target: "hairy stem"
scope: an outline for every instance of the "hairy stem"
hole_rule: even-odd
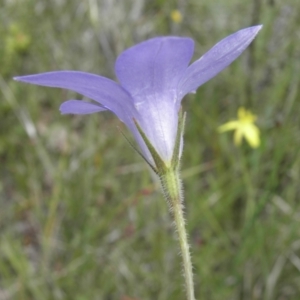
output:
[[[189,248],[188,239],[185,227],[185,222],[183,212],[183,199],[181,189],[181,182],[179,178],[179,173],[178,168],[174,169],[167,169],[160,177],[163,190],[165,196],[169,205],[170,210],[174,221],[176,232],[178,236],[183,263],[187,300],[195,300],[194,292],[194,288],[192,266],[190,253]]]

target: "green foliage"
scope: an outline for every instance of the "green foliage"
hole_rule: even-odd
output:
[[[179,7],[175,1],[118,1],[114,0],[68,1],[25,0],[21,2],[4,0],[0,12],[0,115],[0,299],[36,300],[43,299],[85,300],[184,299],[181,269],[177,243],[172,232],[167,206],[146,164],[130,147],[116,127],[124,127],[115,117],[108,113],[86,116],[61,116],[57,110],[61,101],[78,97],[70,92],[20,84],[12,81],[12,76],[61,69],[73,69],[97,73],[114,78],[113,65],[116,55],[130,45],[153,36],[174,34],[193,37],[196,41],[196,58],[222,38],[239,29],[254,24],[264,24],[264,28],[249,49],[231,66],[184,101],[182,110],[187,112],[185,147],[181,164],[185,195],[186,216],[195,272],[196,298],[200,300],[279,299],[299,300],[300,296],[300,185],[300,124],[299,120],[300,42],[299,1],[237,1],[180,1]],[[245,144],[240,148],[234,147],[231,134],[219,135],[217,127],[235,117],[239,106],[244,106],[258,116],[262,145],[255,151]],[[183,13],[183,23],[173,25],[169,13],[178,8]]]

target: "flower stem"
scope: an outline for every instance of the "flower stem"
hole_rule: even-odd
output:
[[[165,198],[166,198],[172,215],[180,246],[183,263],[187,300],[195,300],[194,292],[194,288],[192,266],[190,253],[189,248],[188,239],[185,227],[185,222],[183,212],[183,202],[181,182],[179,176],[179,172],[178,168],[175,169],[171,168],[166,170],[160,177],[161,182]]]

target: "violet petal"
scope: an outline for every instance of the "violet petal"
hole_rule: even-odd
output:
[[[70,100],[63,102],[60,107],[60,110],[62,114],[81,114],[79,115],[86,114],[90,114],[103,111],[106,111],[107,109],[103,107],[98,104],[95,104],[90,102],[79,100]]]
[[[116,74],[121,84],[133,97],[152,94],[156,94],[156,98],[152,101],[160,101],[159,96],[167,91],[176,87],[179,79],[181,78],[182,74],[187,68],[193,54],[194,48],[194,44],[193,40],[189,38],[169,37],[157,37],[138,44],[128,49],[121,53],[116,62],[115,69]]]
[[[255,37],[262,27],[261,25],[240,30],[233,34],[223,39],[207,52],[198,60],[188,67],[183,76],[178,87],[179,97],[179,102],[187,93],[191,92],[215,76],[230,64],[243,52]]]
[[[178,107],[176,103],[178,81],[181,79],[183,73],[187,68],[193,54],[194,46],[193,40],[189,38],[169,37],[159,37],[143,42],[124,51],[117,59],[115,69],[116,74],[121,84],[130,94],[133,99],[136,108],[138,112],[138,117],[137,121],[140,125],[150,141],[164,160],[169,161],[172,157],[177,130],[178,116]]]
[[[115,82],[107,78],[93,74],[76,71],[56,71],[54,72],[50,72],[38,74],[16,77],[13,79],[20,81],[38,85],[45,86],[69,89],[96,101],[113,112],[125,123],[128,117],[128,113],[134,109],[132,99],[122,87]]]

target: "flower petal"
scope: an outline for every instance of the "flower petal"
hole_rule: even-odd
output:
[[[170,162],[173,154],[178,123],[178,113],[179,107],[176,100],[177,94],[177,86],[182,74],[187,68],[193,53],[194,45],[193,40],[189,38],[167,37],[161,37],[148,40],[126,50],[117,58],[115,69],[116,74],[121,84],[131,95],[139,115],[137,121],[148,138],[163,160]]]
[[[132,100],[126,91],[119,85],[115,82],[107,78],[93,74],[76,71],[55,71],[45,73],[16,77],[13,79],[20,81],[38,85],[45,86],[69,89],[85,96],[98,102],[102,105],[116,114],[125,124],[129,113],[134,109]],[[132,112],[131,117],[132,119]]]
[[[138,108],[139,116],[137,120],[146,135],[161,157],[166,163],[171,162],[173,154],[175,143],[177,131],[178,123],[178,111],[174,104],[172,103],[162,95],[160,98],[161,102],[157,103],[153,97],[145,97],[145,103]]]
[[[259,25],[243,29],[229,36],[217,43],[214,47],[204,54],[201,58],[190,65],[183,76],[178,88],[179,90],[179,101],[188,93],[194,90],[215,76],[235,60],[247,47],[255,37],[263,25]]]
[[[116,114],[119,118],[122,121],[126,124],[135,137],[143,152],[152,164],[153,160],[133,121],[135,119],[139,121],[142,118],[133,105],[133,101],[129,94],[120,85],[109,79],[96,75],[82,72],[72,71],[57,71],[55,72],[50,72],[32,75],[17,77],[13,78],[16,80],[38,85],[63,88],[70,89],[94,100],[101,104],[105,108]],[[74,107],[70,108],[68,101],[64,104],[62,104],[61,111],[64,113],[78,112]]]
[[[248,124],[247,127],[244,128],[244,134],[245,138],[248,142],[251,147],[253,148],[257,148],[260,144],[260,136],[258,127],[253,124]]]
[[[161,101],[159,94],[164,94],[167,90],[176,88],[177,84],[183,73],[187,68],[193,54],[194,48],[194,44],[193,40],[189,38],[169,37],[158,37],[143,42],[124,51],[118,58],[116,62],[115,69],[116,74],[121,84],[133,97],[152,94],[156,96],[152,101]],[[170,99],[172,102],[174,99]]]
[[[243,132],[239,127],[234,133],[234,141],[235,145],[240,146],[243,138]]]
[[[240,122],[238,121],[230,121],[218,127],[218,131],[221,133],[232,130],[237,129],[240,127]]]
[[[86,101],[78,100],[69,100],[61,104],[60,109],[61,113],[64,114],[90,114],[103,111],[106,111],[107,109],[103,107],[98,104],[91,103]]]

